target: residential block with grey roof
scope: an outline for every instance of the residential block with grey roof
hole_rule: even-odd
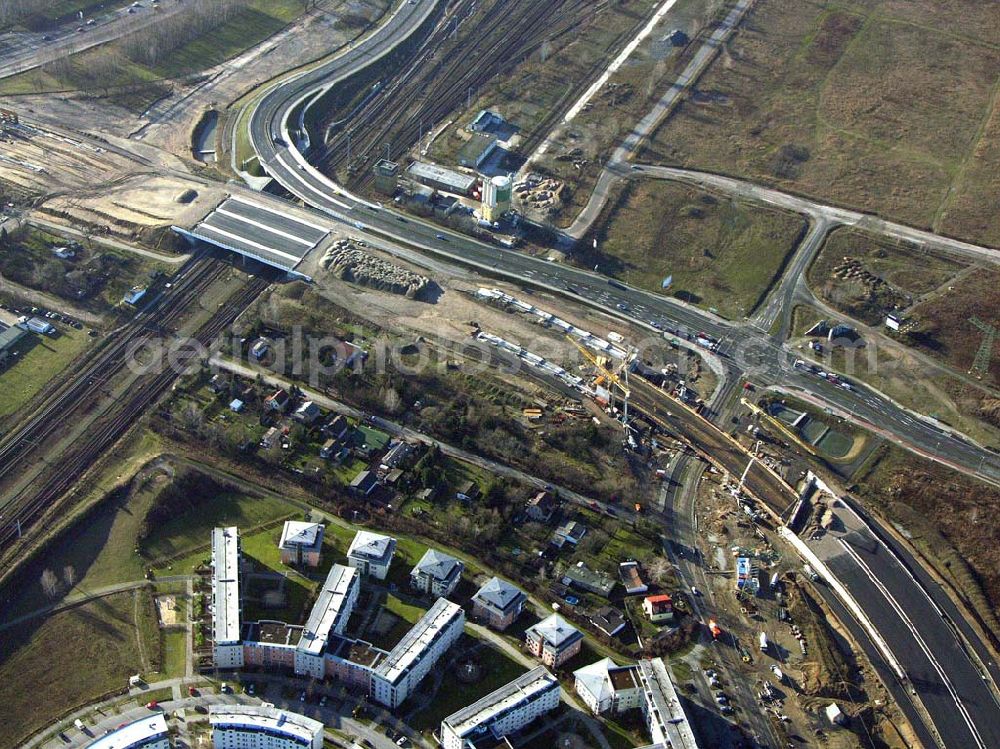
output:
[[[555,709],[560,702],[560,689],[558,680],[542,665],[517,678],[465,708],[445,718],[440,727],[440,743],[444,749],[482,749],[488,746],[495,746],[499,739],[523,728],[541,716]]]
[[[504,630],[519,617],[528,598],[522,591],[510,583],[494,576],[482,586],[472,598],[474,618],[484,622],[493,629]]]
[[[358,531],[349,548],[347,556],[349,565],[357,570],[363,575],[370,575],[382,581],[386,578],[396,546],[396,540],[391,537],[366,531]]]
[[[583,637],[582,633],[571,625],[562,617],[558,614],[553,614],[526,630],[525,635],[526,644],[530,652],[536,657],[540,658],[544,664],[552,668],[557,668],[580,652],[582,645]]]
[[[317,567],[321,561],[321,553],[324,534],[324,526],[319,523],[296,521],[285,521],[279,543],[281,563],[288,565],[305,565],[311,567]]]
[[[459,583],[464,567],[464,563],[449,555],[434,549],[428,549],[411,571],[410,576],[411,587],[423,593],[439,597],[446,597],[452,593]]]

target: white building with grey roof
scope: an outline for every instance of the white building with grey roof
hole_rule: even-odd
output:
[[[482,586],[472,598],[473,606],[473,615],[476,619],[484,622],[489,626],[498,630],[504,630],[519,617],[528,598],[520,589],[506,581],[494,576]]]
[[[414,626],[378,665],[372,677],[371,696],[375,701],[394,710],[406,700],[420,682],[461,635],[464,629],[465,613],[461,606],[440,597]]]
[[[209,720],[212,731],[212,738],[215,749],[322,749],[324,740],[324,726],[321,722],[305,716],[274,707],[243,705],[214,705],[209,707]]]
[[[684,711],[666,666],[661,658],[638,662],[638,675],[644,694],[642,709],[653,745],[661,744],[672,749],[697,749],[698,744],[690,723]]]
[[[317,567],[320,563],[324,532],[324,526],[319,523],[296,521],[285,521],[279,543],[280,558],[282,563],[288,565],[305,565],[311,567]]]
[[[358,531],[349,548],[347,556],[349,565],[357,570],[363,575],[370,575],[383,581],[388,574],[390,566],[396,547],[396,540],[391,537],[366,531]]]
[[[583,639],[583,634],[571,625],[560,615],[555,613],[529,628],[525,632],[525,641],[530,652],[547,666],[557,668],[574,657],[581,650]]]
[[[557,707],[560,699],[560,688],[558,680],[543,666],[539,666],[461,710],[444,719],[440,729],[440,742],[443,749],[474,749],[495,744],[499,739],[524,727]]]
[[[243,664],[243,649],[241,643],[241,607],[239,573],[240,559],[240,545],[238,528],[233,526],[224,528],[214,528],[212,532],[212,552],[211,557],[212,577],[213,655],[216,668],[241,668]]]
[[[88,749],[170,749],[170,742],[167,723],[164,714],[158,713],[125,725],[97,739],[88,745]]]
[[[294,667],[297,674],[323,678],[325,669],[324,662],[324,653],[331,636],[341,634],[356,604],[360,589],[360,577],[356,569],[336,564],[331,568],[314,605],[296,648]]]
[[[439,597],[446,597],[454,591],[460,580],[464,567],[464,563],[454,557],[434,549],[428,549],[411,571],[410,576],[411,587],[423,593]]]

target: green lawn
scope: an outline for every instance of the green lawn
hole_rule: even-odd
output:
[[[580,262],[635,286],[658,293],[665,293],[736,319],[749,315],[774,281],[805,228],[804,220],[794,214],[752,206],[726,197],[667,182],[650,181],[627,185],[620,197],[606,208],[596,236],[599,250],[591,250],[591,238],[581,243],[584,248]],[[665,292],[662,288],[662,281],[672,275],[674,284]]]
[[[423,731],[437,728],[444,718],[506,684],[527,671],[525,667],[511,659],[500,651],[484,643],[475,652],[473,658],[482,668],[482,678],[474,684],[459,684],[452,674],[448,675],[442,687],[427,706],[418,714],[411,717],[410,725],[417,730]],[[453,650],[463,649],[468,650],[476,641],[466,633]]]
[[[142,545],[143,556],[151,560],[157,561],[204,552],[208,553],[211,529],[218,526],[237,526],[245,531],[255,526],[282,518],[298,512],[297,508],[280,500],[271,498],[252,498],[236,494],[224,494],[204,501],[195,511],[179,515],[158,526],[153,533]]]
[[[47,383],[61,372],[76,358],[85,351],[92,341],[85,332],[66,328],[54,337],[30,333],[19,341],[14,350],[18,354],[0,375],[0,417],[9,416],[29,402]]]
[[[165,679],[185,676],[187,635],[184,630],[169,630],[163,633],[163,665],[162,669]]]
[[[5,707],[0,712],[0,749],[14,749],[30,733],[43,727],[75,706],[82,706],[110,691],[125,688],[129,675],[145,671],[139,651],[135,613],[153,623],[143,622],[139,632],[156,631],[147,592],[119,594],[6,631],[0,639],[0,700]],[[143,650],[148,654],[158,647],[158,640],[146,638]],[[137,610],[134,595],[142,596]]]

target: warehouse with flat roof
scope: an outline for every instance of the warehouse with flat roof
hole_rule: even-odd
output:
[[[407,175],[415,181],[441,191],[467,196],[471,194],[477,179],[476,175],[455,171],[433,164],[416,161],[407,168]]]

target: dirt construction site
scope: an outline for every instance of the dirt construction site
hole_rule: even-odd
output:
[[[737,721],[741,711],[759,711],[768,715],[779,734],[800,743],[806,736],[826,747],[867,746],[876,729],[890,746],[907,746],[906,731],[876,675],[852,654],[858,649],[825,606],[809,573],[794,554],[784,555],[772,541],[771,529],[733,496],[731,483],[720,473],[706,472],[698,485],[697,508],[698,548],[690,553],[703,568],[712,590],[699,592],[712,607],[709,614],[722,628],[717,640],[697,648],[685,659],[692,671],[692,688],[705,695],[710,706],[725,711],[724,703],[735,707]],[[730,649],[740,677],[750,688],[755,704],[740,704],[718,672],[721,649]],[[720,692],[728,702],[719,703]],[[839,711],[843,717],[831,719]]]

